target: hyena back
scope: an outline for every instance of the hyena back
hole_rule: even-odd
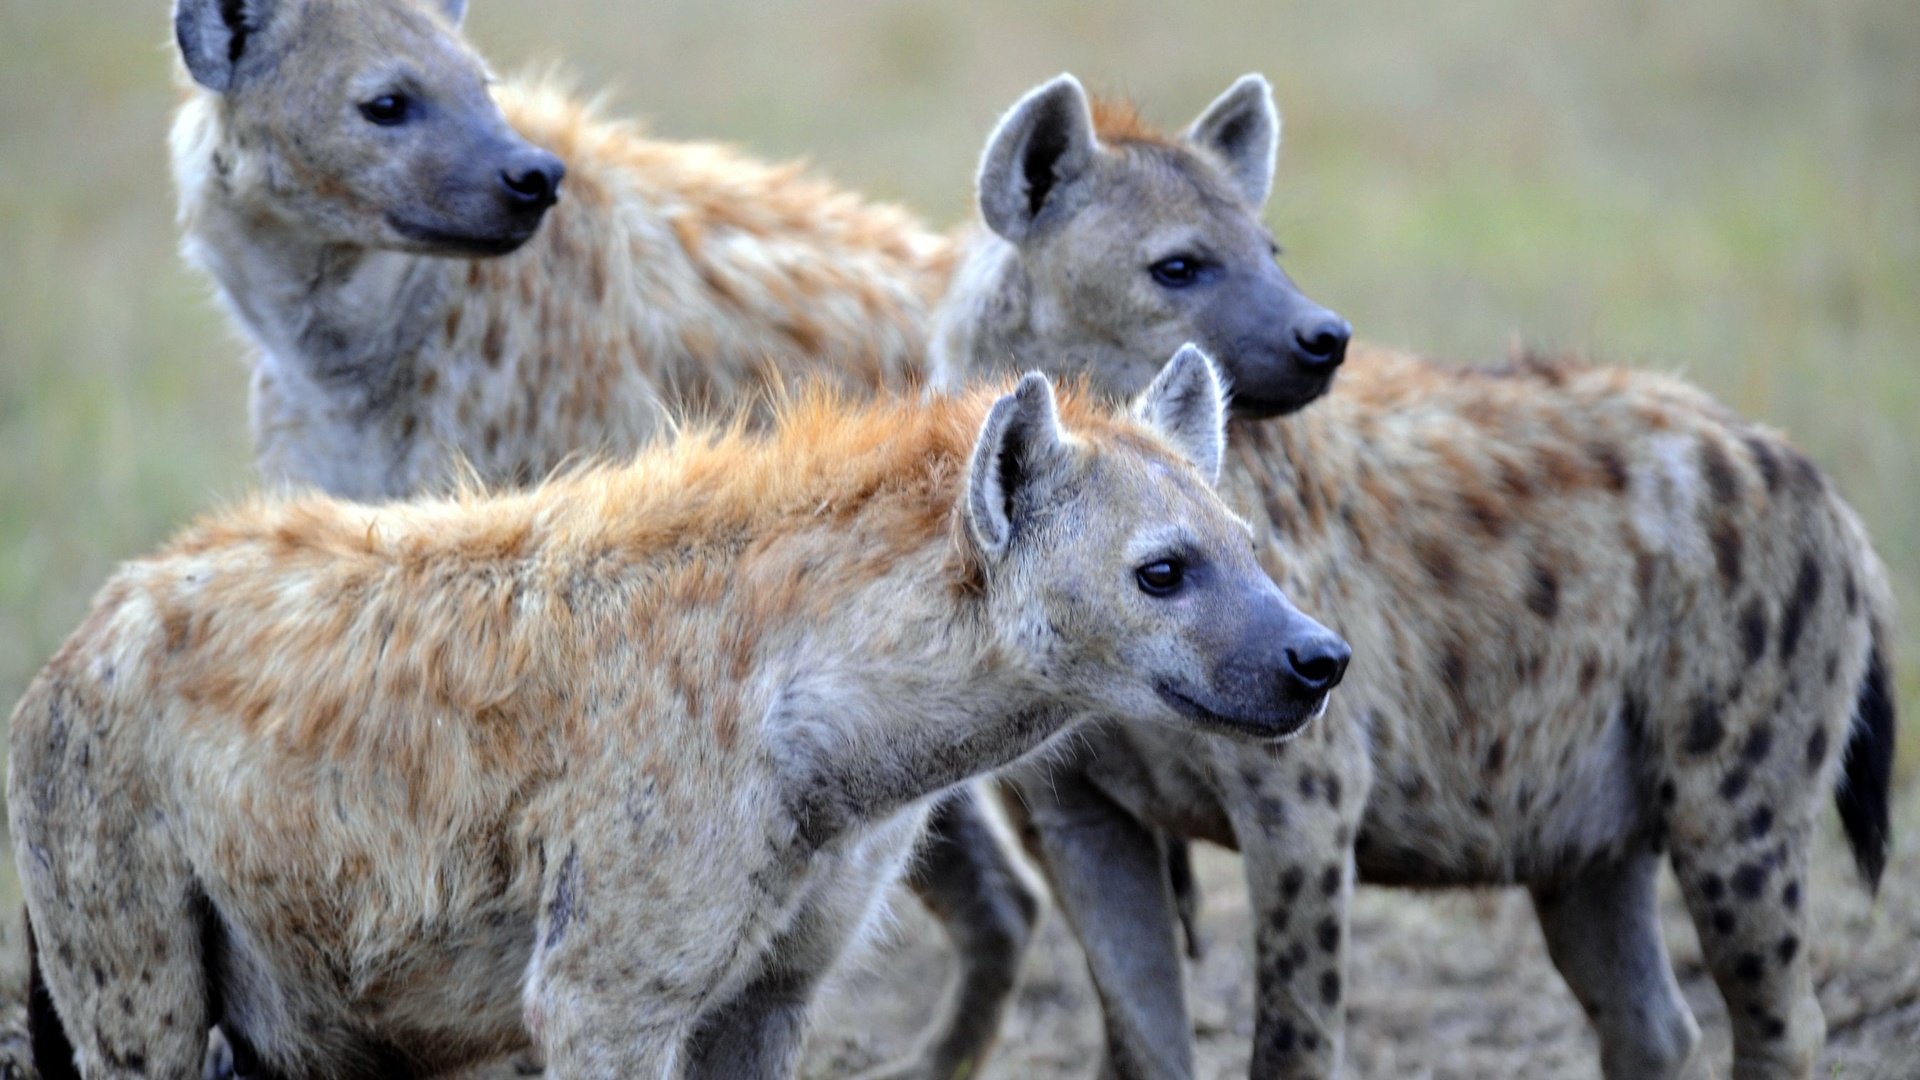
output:
[[[198,1075],[208,1026],[218,1021],[247,1067],[274,1075],[423,1076],[536,1042],[563,1076],[786,1075],[795,1067],[812,984],[864,924],[909,851],[931,795],[1038,747],[1078,716],[1097,713],[1284,739],[1321,712],[1345,662],[1345,645],[1287,604],[1210,488],[1223,448],[1224,401],[1210,365],[1192,351],[1177,358],[1129,415],[1062,400],[1035,374],[1010,393],[846,410],[819,399],[782,413],[771,436],[698,430],[624,468],[579,471],[528,492],[375,508],[310,497],[217,515],[116,576],[13,713],[8,805],[45,985],[85,1077]]]
[[[1805,961],[1804,870],[1821,797],[1841,774],[1840,814],[1867,880],[1877,880],[1888,845],[1887,783],[1894,729],[1884,642],[1892,624],[1883,572],[1854,514],[1800,452],[1672,378],[1524,359],[1501,370],[1455,372],[1402,355],[1365,351],[1322,403],[1284,419],[1234,425],[1224,491],[1258,523],[1264,564],[1353,643],[1360,658],[1324,725],[1276,752],[1111,726],[1089,736],[1064,766],[1012,778],[1024,832],[1087,951],[1108,1019],[1110,1069],[1122,1076],[1189,1076],[1191,1046],[1154,829],[1239,845],[1258,916],[1255,1076],[1332,1076],[1342,1057],[1347,903],[1354,879],[1426,885],[1524,883],[1533,890],[1556,963],[1599,1029],[1609,1077],[1678,1075],[1699,1035],[1674,983],[1653,911],[1653,868],[1669,849],[1734,1026],[1737,1076],[1806,1077],[1824,1036]],[[997,352],[942,337],[941,371],[958,379],[998,367]],[[1028,282],[1007,275],[986,294],[948,298],[983,310],[1017,308]],[[1131,394],[1142,376],[1130,362],[1084,367],[1099,392]],[[952,1057],[909,1064],[903,1075],[952,1075]],[[951,842],[930,857],[956,867],[979,857]],[[976,962],[1017,971],[1017,955]],[[965,1027],[954,1017],[930,1047]]]

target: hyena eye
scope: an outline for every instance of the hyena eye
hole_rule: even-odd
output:
[[[1192,284],[1199,279],[1202,264],[1197,258],[1182,255],[1170,257],[1154,263],[1149,269],[1156,282],[1164,287],[1173,288],[1181,288]]]
[[[359,107],[362,114],[368,121],[383,126],[393,126],[406,122],[410,109],[410,102],[404,95],[394,94],[384,94],[363,103]]]
[[[1136,569],[1136,579],[1142,591],[1150,595],[1161,597],[1169,596],[1178,590],[1184,579],[1185,566],[1177,560],[1162,559],[1141,566]]]

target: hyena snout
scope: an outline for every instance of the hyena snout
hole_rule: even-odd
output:
[[[1212,639],[1203,645],[1216,657],[1203,685],[1162,690],[1162,695],[1189,718],[1233,735],[1265,741],[1289,738],[1322,713],[1329,694],[1343,678],[1352,652],[1346,641],[1297,609],[1271,584],[1236,619],[1225,613],[1216,613],[1205,636]]]
[[[1293,353],[1299,363],[1310,369],[1331,371],[1343,362],[1351,335],[1351,328],[1347,321],[1331,311],[1321,308],[1315,308],[1296,322],[1291,331]]]
[[[558,201],[560,185],[565,175],[565,167],[558,157],[549,152],[529,145],[511,154],[499,172],[501,192],[509,212],[536,218]]]

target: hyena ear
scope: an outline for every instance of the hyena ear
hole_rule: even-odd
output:
[[[978,177],[978,202],[984,220],[995,233],[1017,244],[1031,233],[1038,218],[1062,188],[1083,173],[1092,162],[1097,143],[1088,98],[1080,83],[1071,74],[1064,74],[1029,92],[1004,116],[989,138]]]
[[[227,91],[233,85],[236,72],[246,60],[252,39],[267,26],[277,6],[276,0],[175,0],[174,11],[175,37],[188,71],[200,85],[218,92]]]
[[[1263,206],[1269,194],[1280,140],[1281,122],[1268,81],[1257,73],[1242,76],[1192,123],[1185,135],[1189,141],[1218,155],[1241,194],[1255,207]]]
[[[1020,524],[1020,508],[1028,503],[1022,496],[1059,458],[1065,444],[1051,383],[1042,374],[1030,373],[1023,377],[1014,391],[997,400],[986,417],[970,457],[963,508],[969,533],[983,555],[993,561],[1004,556]]]
[[[1135,416],[1161,433],[1212,484],[1217,484],[1225,451],[1226,394],[1223,378],[1213,361],[1198,347],[1190,343],[1181,347],[1132,406]]]

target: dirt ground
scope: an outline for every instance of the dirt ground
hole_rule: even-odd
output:
[[[1590,1080],[1599,1076],[1596,1045],[1577,1006],[1551,967],[1525,895],[1516,889],[1419,893],[1363,887],[1356,904],[1347,1076],[1369,1080]],[[1834,1080],[1920,1080],[1920,787],[1910,786],[1896,809],[1897,848],[1877,900],[1870,902],[1830,821],[1818,856],[1810,896],[1816,931],[1811,956],[1830,1036],[1817,1076]],[[902,1053],[926,1024],[942,994],[950,957],[941,931],[904,892],[894,905],[896,925],[886,939],[842,973],[824,1000],[804,1073],[809,1079],[846,1076]],[[1095,1075],[1101,1047],[1099,1012],[1078,951],[1059,916],[1048,913],[999,1051],[975,1080],[1077,1080]],[[1190,998],[1197,1034],[1199,1080],[1245,1077],[1252,1029],[1248,913],[1237,856],[1204,846],[1195,855],[1205,901],[1201,922],[1205,956],[1190,972]],[[1698,944],[1670,878],[1663,883],[1667,937],[1685,994],[1706,1035],[1693,1080],[1727,1077],[1730,1051],[1724,1008],[1704,968]],[[17,921],[0,940],[0,974],[8,990],[0,1007],[0,1080],[27,1080],[18,991],[24,976]],[[506,1080],[512,1069],[489,1069],[486,1080]]]
[[[1528,900],[1518,889],[1421,893],[1362,887],[1356,905],[1347,1075],[1372,1080],[1597,1079],[1597,1045],[1579,1009],[1550,964]],[[1830,1034],[1817,1077],[1851,1080],[1920,1079],[1920,789],[1909,789],[1896,809],[1897,849],[1875,902],[1859,884],[1837,828],[1829,821],[1812,878],[1813,968]],[[940,999],[949,957],[941,932],[904,894],[895,906],[899,925],[888,941],[835,987],[813,1040],[808,1077],[844,1076],[907,1049]],[[1082,1078],[1095,1076],[1101,1047],[1098,1009],[1078,951],[1059,916],[1049,913],[1001,1047],[978,1080]],[[1246,1077],[1252,1030],[1249,916],[1237,856],[1205,847],[1195,853],[1206,900],[1201,919],[1206,955],[1190,972],[1190,998],[1198,1039],[1198,1078]],[[1666,935],[1684,991],[1706,1037],[1693,1080],[1728,1076],[1731,1051],[1725,1013],[1670,875],[1663,884]]]

